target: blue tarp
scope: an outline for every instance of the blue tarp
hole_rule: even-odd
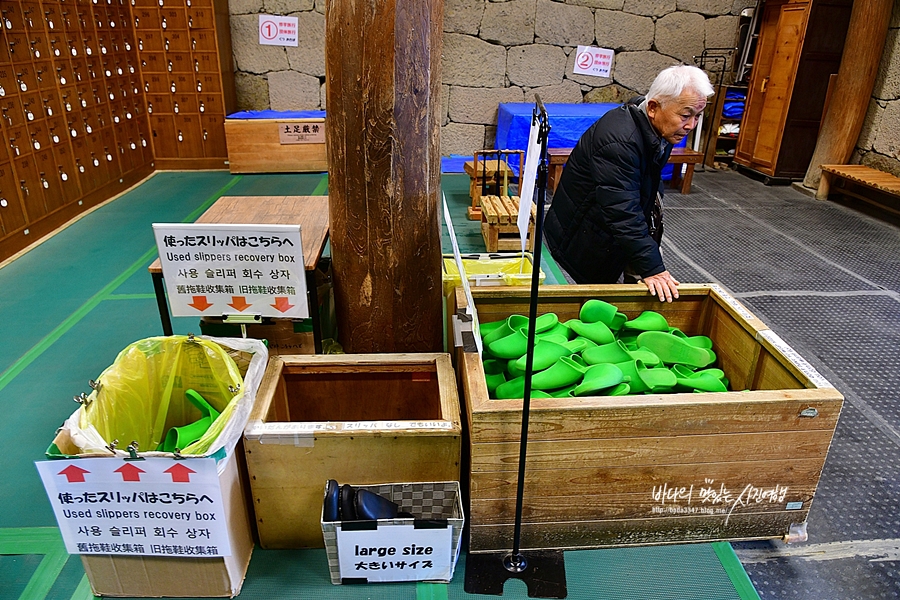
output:
[[[548,148],[573,148],[581,136],[589,127],[608,111],[621,105],[614,103],[595,103],[573,104],[549,103],[544,105],[547,111],[551,128],[548,140]],[[497,149],[525,149],[527,145],[534,103],[500,103],[498,110],[498,125],[495,141]],[[671,180],[673,167],[669,165],[662,170],[662,179]],[[682,147],[686,145],[686,137],[676,145]]]
[[[454,155],[456,154],[441,158],[441,173],[464,173],[464,162],[473,160],[473,156],[469,155]]]
[[[231,114],[226,117],[232,119],[284,119],[315,118],[325,118],[327,111],[319,110],[289,111],[261,110],[256,111],[242,111]]]
[[[574,147],[581,136],[595,121],[608,111],[620,105],[613,103],[600,103],[566,104],[549,103],[544,105],[548,113],[551,128],[548,141],[548,148],[567,148]],[[500,103],[498,110],[498,120],[496,136],[496,149],[515,149],[524,150],[527,145],[534,103]]]

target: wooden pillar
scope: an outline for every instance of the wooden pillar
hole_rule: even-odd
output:
[[[890,20],[893,0],[867,0],[854,2],[839,70],[818,138],[815,150],[803,182],[807,188],[818,188],[822,174],[821,164],[846,164],[852,154],[862,127],[884,50],[884,43]]]
[[[442,19],[442,0],[326,0],[326,54],[327,134],[329,169],[330,229],[339,338],[346,352],[421,352],[441,350],[443,345],[440,214],[440,152],[439,145]]]

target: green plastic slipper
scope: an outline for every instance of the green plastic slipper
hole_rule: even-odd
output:
[[[637,357],[632,357],[626,347],[621,341],[618,340],[611,343],[599,345],[584,349],[582,353],[582,357],[588,365],[593,365],[607,363],[613,364],[630,360]]]
[[[573,331],[579,335],[587,338],[597,344],[607,344],[615,341],[615,337],[609,327],[602,322],[586,323],[576,319],[572,319],[566,323]]]
[[[590,367],[585,372],[582,382],[574,388],[572,395],[577,397],[580,396],[595,395],[605,389],[613,387],[623,382],[624,376],[621,370],[613,364],[605,363],[601,363]]]
[[[485,323],[479,323],[479,331],[483,341],[488,334],[494,331],[498,328],[506,324],[505,319],[500,321],[496,321]]]
[[[630,387],[630,393],[635,394],[644,392],[650,389],[639,375],[637,366],[640,361],[635,360],[631,360],[615,364],[624,373],[624,381],[627,381]],[[642,370],[647,368],[641,364]]]
[[[626,314],[619,312],[617,312],[614,316],[612,323],[609,324],[611,330],[615,331],[619,331],[624,325],[627,322],[628,318]]]
[[[623,382],[614,387],[604,391],[601,395],[610,396],[622,396],[631,394],[631,388],[629,383],[625,383]]]
[[[586,366],[579,363],[577,359],[577,354],[570,357],[563,356],[552,366],[532,376],[532,387],[536,389],[547,390],[551,390],[567,386],[578,383],[582,379]]]
[[[201,412],[201,418],[191,423],[169,429],[162,444],[156,449],[165,452],[173,452],[177,449],[182,450],[202,437],[208,430],[214,421],[218,418],[220,413],[209,404],[199,393],[192,389],[185,390],[185,397]]]
[[[660,358],[665,364],[673,364],[678,363],[697,368],[702,368],[714,362],[716,355],[710,350],[693,346],[682,339],[666,332],[650,331],[639,334],[638,339],[638,347],[650,350]]]
[[[562,356],[571,356],[574,352],[568,348],[568,341],[555,334],[551,334],[536,341],[533,352],[533,372],[541,371],[550,367]],[[516,359],[515,369],[520,371],[524,375],[527,359],[527,354]]]
[[[524,377],[517,377],[502,384],[497,387],[495,393],[497,399],[514,399],[523,398],[524,394]]]
[[[589,299],[582,304],[578,318],[585,323],[590,323],[601,322],[608,326],[611,326],[617,312],[617,308],[613,305],[604,301],[596,299]]]
[[[708,349],[713,349],[713,341],[709,337],[700,335],[696,336],[689,336],[677,328],[670,328],[668,332],[675,336],[683,339],[688,343],[693,346]]]
[[[625,322],[623,328],[640,331],[657,331],[668,332],[669,326],[665,318],[662,314],[652,311],[644,311],[637,318]]]
[[[503,361],[494,359],[488,359],[483,362],[483,367],[485,374],[485,379],[489,395],[493,397],[498,386],[506,382],[506,377],[504,372],[507,364]]]

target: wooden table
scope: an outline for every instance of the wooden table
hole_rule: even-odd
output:
[[[702,162],[704,157],[703,153],[686,148],[677,147],[672,150],[668,163],[674,165],[672,181],[672,187],[677,188],[682,195],[690,193],[693,174],[695,165]],[[564,167],[573,148],[548,148],[549,165],[548,180],[548,191],[552,194],[555,190]],[[680,165],[687,164],[687,170],[682,178]]]
[[[223,196],[198,218],[196,223],[219,224],[299,224],[301,228],[301,238],[310,314],[312,321],[316,354],[321,352],[321,325],[317,309],[318,303],[315,271],[321,258],[329,233],[329,209],[327,196]],[[152,277],[164,335],[172,335],[172,326],[166,297],[160,260],[157,258],[148,269]]]

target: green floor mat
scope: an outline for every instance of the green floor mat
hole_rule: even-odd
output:
[[[243,175],[240,183],[230,190],[226,195],[233,196],[283,196],[287,195],[298,196],[320,195],[326,193],[325,189],[319,189],[324,180],[327,186],[327,175],[322,173],[275,173],[271,174],[253,174]]]
[[[740,575],[744,581],[734,581],[723,565],[713,544],[696,544],[683,546],[661,546],[565,552],[568,595],[569,600],[755,600],[759,598],[742,569]],[[361,600],[375,598],[389,598],[393,600],[458,600],[467,599],[488,600],[499,596],[466,593],[464,589],[466,555],[461,555],[451,584],[409,583],[359,585],[333,585],[330,581],[324,550],[264,550],[256,547],[239,597],[243,600],[269,600],[273,598],[317,598],[323,600]],[[502,599],[521,600],[527,598],[527,587],[521,580],[511,580],[506,583]]]

